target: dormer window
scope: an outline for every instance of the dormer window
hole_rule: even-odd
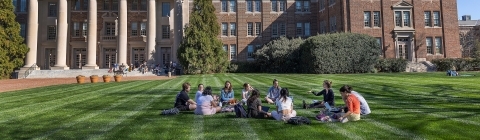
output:
[[[402,28],[407,27],[412,27],[411,12],[413,5],[410,4],[404,1],[401,1],[393,6],[394,16],[395,26],[398,27]]]

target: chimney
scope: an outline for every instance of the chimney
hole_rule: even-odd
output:
[[[467,21],[471,20],[471,15],[463,15],[462,18],[463,21]]]

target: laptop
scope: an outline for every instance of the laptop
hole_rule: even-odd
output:
[[[324,104],[326,108],[329,112],[332,112],[337,113],[341,111],[342,110],[340,110],[337,108],[333,108],[328,104],[330,103],[326,102]]]
[[[271,107],[263,106],[262,105],[262,109],[264,112],[268,112],[268,111],[270,108]]]

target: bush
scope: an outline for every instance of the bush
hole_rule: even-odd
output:
[[[364,34],[346,33],[337,33],[335,34],[319,35],[308,38],[300,48],[302,72],[309,73],[364,73],[372,71],[379,58],[381,49],[375,38]]]
[[[398,58],[387,58],[385,59],[379,59],[379,60],[375,66],[376,69],[380,72],[404,72],[406,69],[408,61],[406,59]]]
[[[255,61],[247,62],[231,62],[229,67],[228,68],[228,72],[233,73],[255,73],[262,72],[260,68],[259,70],[259,66],[257,62]]]
[[[432,63],[436,65],[437,69],[437,71],[445,71],[450,70],[454,68],[458,71],[470,71],[475,69],[473,68],[479,67],[480,61],[480,59],[464,58],[445,58],[441,59],[438,59],[432,60]]]
[[[299,49],[300,45],[305,41],[300,38],[289,39],[284,37],[272,41],[266,44],[260,49],[255,52],[256,65],[259,66],[260,71],[266,72],[281,73],[287,73],[298,72],[299,64]]]

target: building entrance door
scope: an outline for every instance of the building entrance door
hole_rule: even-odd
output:
[[[162,61],[161,59],[162,66],[166,66],[166,64],[169,64],[171,60],[170,58],[171,54],[171,49],[168,47],[162,47],[160,51],[161,51],[161,55]]]
[[[398,38],[398,43],[397,41],[398,47],[398,52],[399,58],[408,59],[409,59],[409,54],[412,53],[408,50],[410,50],[410,45],[409,47],[410,42],[409,40],[411,39],[407,38]]]
[[[74,62],[73,66],[70,66],[74,69],[81,69],[86,63],[86,57],[87,51],[86,53],[86,48],[74,48],[74,53],[73,51],[74,57],[73,55],[74,59]]]
[[[136,68],[139,67],[140,64],[144,64],[143,63],[145,60],[145,48],[133,48],[132,53],[133,59],[132,63],[133,62]]]
[[[49,69],[55,65],[56,59],[56,48],[46,48],[45,51],[45,61],[44,65],[42,69]]]
[[[109,48],[105,48],[104,51],[104,62],[103,67],[105,68],[109,68],[114,66],[112,65],[116,63],[116,53],[117,55],[116,50],[118,49]]]

